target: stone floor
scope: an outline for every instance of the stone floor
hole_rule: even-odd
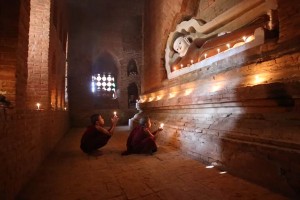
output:
[[[128,199],[143,200],[191,200],[195,199],[199,200],[230,199],[256,199],[271,200],[288,199],[278,194],[273,193],[266,189],[230,175],[226,173],[221,175],[217,169],[207,169],[206,166],[185,156],[175,149],[167,146],[161,146],[158,152],[152,156],[142,155],[138,155],[120,156],[121,152],[125,149],[125,143],[129,130],[125,127],[117,127],[115,134],[106,146],[102,149],[103,155],[98,157],[88,156],[81,152],[79,148],[79,143],[81,135],[84,129],[73,129],[62,139],[54,150],[45,161],[31,181],[20,193],[17,198],[21,200],[98,200],[106,199],[113,200],[124,200]]]

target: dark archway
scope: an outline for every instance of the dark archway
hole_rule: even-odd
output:
[[[133,75],[137,75],[138,73],[136,61],[133,59],[131,59],[128,63],[127,70],[127,74],[128,76]]]
[[[137,87],[136,83],[131,83],[130,85],[129,83],[128,90],[128,108],[135,108],[136,102],[136,101],[139,97],[138,87]]]
[[[116,77],[117,77],[118,73],[118,70],[117,65],[113,56],[108,52],[104,52],[100,54],[99,55],[95,60],[92,65],[92,74],[96,74],[101,73],[99,74],[106,73],[110,73]]]

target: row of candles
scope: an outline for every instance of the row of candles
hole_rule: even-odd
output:
[[[37,109],[35,110],[43,110],[41,107],[41,103],[36,103],[36,107]],[[64,107],[64,110],[67,110],[67,107]]]
[[[250,37],[244,36],[243,35],[242,39],[244,42],[245,43],[253,40],[254,39],[253,36],[248,36]],[[184,67],[184,65],[182,64],[180,64],[180,68],[179,68],[176,66],[173,67],[173,71],[175,71],[179,69]],[[194,60],[190,60],[190,64],[187,65],[186,67],[187,67],[194,64]],[[228,43],[226,44],[227,50],[231,48],[231,47],[230,43]],[[218,55],[221,51],[221,49],[219,48],[217,48],[217,53]],[[204,59],[206,59],[208,55],[206,52],[205,54],[202,54],[204,55]],[[201,61],[202,56],[203,55],[201,55],[198,61]]]
[[[196,88],[188,88],[190,89],[186,89],[183,91],[175,91],[171,92],[171,91],[166,92],[165,90],[164,94],[151,94],[151,96],[144,96],[137,100],[137,103],[142,103],[156,101],[164,99],[165,100],[173,98],[176,96],[187,96],[193,93],[195,89]],[[266,73],[262,74],[257,74],[252,76],[246,80],[243,81],[243,84],[246,85],[252,86],[257,85],[264,83],[268,83],[267,82],[270,77],[271,79],[270,74]],[[212,92],[212,93],[220,90],[225,87],[226,82],[222,82],[224,83],[217,83],[211,86],[207,89],[207,92]]]
[[[164,123],[160,123],[160,124],[159,128],[163,129],[164,125]],[[117,116],[117,112],[115,111],[113,112],[114,116]]]

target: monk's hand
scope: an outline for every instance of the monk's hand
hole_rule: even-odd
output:
[[[158,131],[162,131],[164,129],[160,127],[159,126]]]
[[[114,125],[116,125],[119,119],[120,118],[116,115],[114,115],[111,119],[111,123]]]

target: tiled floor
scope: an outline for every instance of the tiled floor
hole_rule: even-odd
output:
[[[106,146],[102,149],[103,155],[96,157],[88,156],[81,152],[79,148],[80,137],[84,129],[73,129],[64,137],[43,164],[40,169],[30,183],[20,193],[17,199],[25,200],[99,200],[103,199],[116,200],[136,199],[141,200],[191,200],[195,199],[199,200],[230,199],[256,199],[271,200],[288,199],[280,195],[273,193],[266,189],[227,174],[219,174],[219,171],[215,169],[208,169],[202,164],[183,155],[179,151],[167,146],[161,146],[158,152],[152,156],[142,155],[138,155],[120,156],[121,152],[125,149],[125,143],[129,130],[126,126],[117,128],[115,134]]]

